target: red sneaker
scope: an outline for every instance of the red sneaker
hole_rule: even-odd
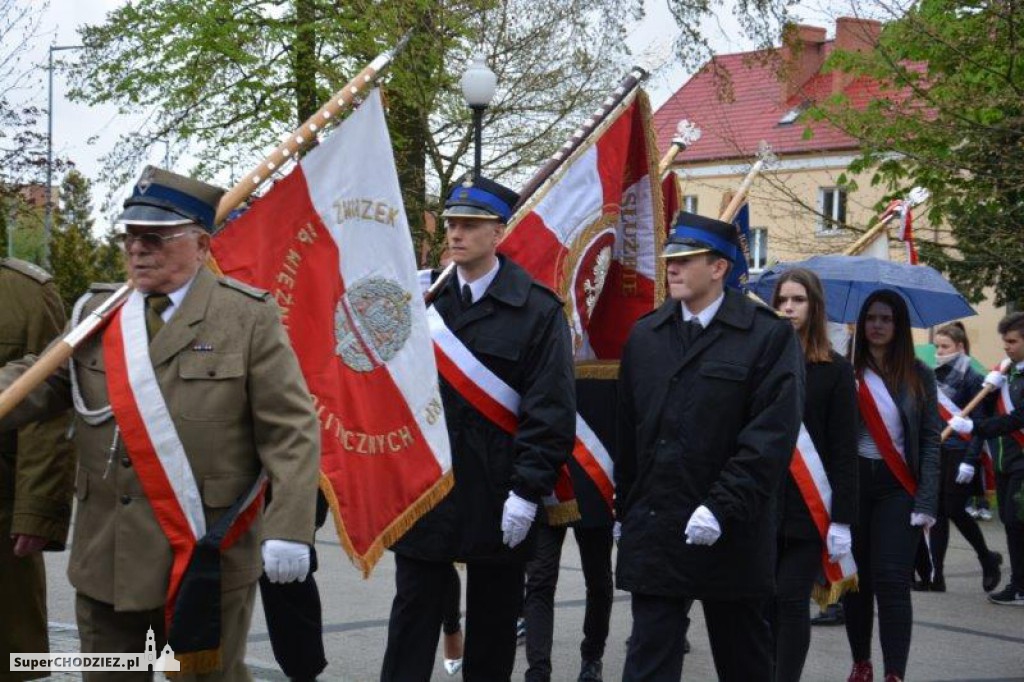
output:
[[[846,682],[873,682],[873,668],[870,660],[867,660],[854,663],[849,676]]]

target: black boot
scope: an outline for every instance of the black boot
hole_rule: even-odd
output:
[[[602,661],[593,659],[583,659],[579,676],[577,682],[603,682],[602,671]]]
[[[1001,580],[1001,571],[1000,566],[1003,561],[1002,555],[998,552],[990,551],[986,559],[982,561],[983,575],[983,581],[982,585],[985,592],[992,592],[997,587]]]

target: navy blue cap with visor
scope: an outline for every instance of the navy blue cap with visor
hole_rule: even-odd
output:
[[[519,195],[512,190],[492,180],[482,177],[474,178],[468,177],[452,189],[446,201],[442,218],[458,217],[463,218],[496,220],[503,223],[508,222],[519,199]]]
[[[115,222],[121,225],[153,226],[157,227],[195,224],[208,232],[213,233],[216,211],[220,200],[225,191],[218,187],[159,168],[148,166],[133,189],[132,196],[124,202],[124,209]]]
[[[716,253],[734,263],[742,252],[736,227],[730,223],[692,213],[681,211],[676,216],[673,227],[662,253],[661,258],[687,257],[705,253]]]

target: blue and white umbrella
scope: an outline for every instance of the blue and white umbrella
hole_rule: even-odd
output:
[[[925,328],[977,314],[964,297],[939,272],[928,266],[907,264],[860,256],[824,255],[793,263],[780,263],[766,270],[750,288],[764,300],[769,301],[778,277],[787,270],[800,267],[816,272],[825,289],[826,309],[829,320],[840,323],[855,323],[864,300],[873,292],[880,289],[890,289],[899,293],[908,304],[912,327]]]

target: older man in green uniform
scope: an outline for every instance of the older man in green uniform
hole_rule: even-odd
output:
[[[265,292],[213,274],[205,266],[220,189],[159,169],[147,168],[120,216],[128,270],[135,289],[106,327],[78,347],[72,361],[37,388],[0,423],[3,430],[75,405],[77,416],[74,438],[79,457],[75,494],[78,505],[68,575],[76,591],[77,620],[83,652],[141,653],[152,626],[158,648],[168,639],[188,679],[252,680],[243,660],[258,578],[264,571],[273,582],[303,580],[308,569],[319,468],[319,428],[308,391],[272,298]],[[85,672],[86,682],[149,680],[153,673]],[[268,480],[275,494],[264,510],[250,502],[263,480]],[[7,387],[29,363],[27,358],[0,371],[0,387]],[[81,308],[86,315],[108,297],[109,287],[98,287]]]
[[[0,624],[0,681],[33,679],[48,676],[46,672],[10,672],[7,663],[10,653],[48,652],[45,568],[41,550],[63,550],[70,520],[74,465],[73,450],[66,438],[67,416],[61,415],[47,421],[27,426],[21,430],[0,433]],[[38,353],[60,332],[66,321],[61,300],[49,274],[36,266],[16,259],[0,258],[0,366],[29,353]]]

